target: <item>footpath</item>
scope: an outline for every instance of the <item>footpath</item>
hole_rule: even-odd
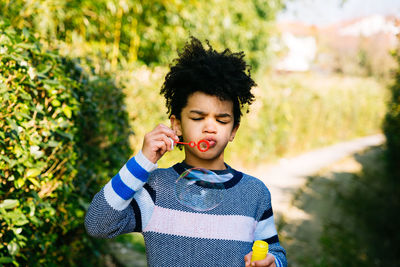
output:
[[[292,158],[287,158],[281,159],[278,163],[273,165],[262,165],[255,169],[246,170],[247,173],[261,179],[267,186],[271,192],[272,204],[275,213],[280,213],[285,214],[286,219],[304,219],[308,216],[304,212],[291,205],[291,203],[294,193],[307,181],[307,177],[316,173],[320,170],[333,164],[348,156],[366,149],[372,146],[381,145],[385,139],[382,134],[377,134],[340,143],[330,146],[314,150],[308,152]]]

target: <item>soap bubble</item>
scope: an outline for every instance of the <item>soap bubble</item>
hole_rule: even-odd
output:
[[[197,211],[207,211],[215,208],[223,201],[224,195],[226,190],[223,183],[219,179],[218,175],[211,171],[203,168],[191,168],[182,173],[176,181],[175,184],[175,194],[178,201],[183,205]]]

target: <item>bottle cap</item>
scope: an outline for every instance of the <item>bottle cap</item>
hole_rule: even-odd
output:
[[[268,251],[268,243],[264,241],[260,240],[256,240],[253,245],[252,249],[254,250],[265,252],[267,253]]]

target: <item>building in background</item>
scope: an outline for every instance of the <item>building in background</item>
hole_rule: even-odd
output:
[[[280,34],[279,43],[282,56],[275,64],[274,69],[279,72],[298,72],[313,71],[342,73],[352,75],[376,75],[380,76],[385,75],[394,64],[394,60],[390,54],[390,50],[398,46],[398,40],[397,36],[400,32],[399,19],[394,16],[372,15],[371,16],[363,17],[323,26],[308,25],[300,22],[284,22],[278,23],[278,29]]]

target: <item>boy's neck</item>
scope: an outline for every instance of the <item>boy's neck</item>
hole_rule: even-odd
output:
[[[197,159],[193,159],[186,157],[184,161],[186,164],[191,166],[196,167],[204,168],[210,170],[225,170],[226,168],[223,157],[221,158],[209,160]]]

